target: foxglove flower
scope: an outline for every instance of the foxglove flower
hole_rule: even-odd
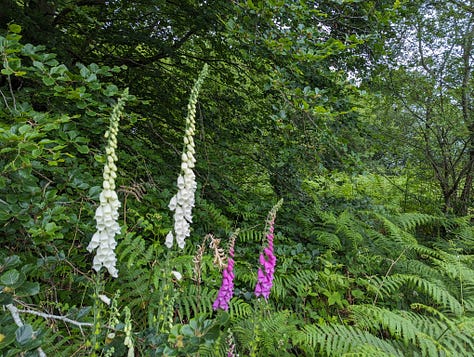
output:
[[[266,236],[268,246],[262,252],[259,257],[261,267],[258,269],[257,278],[257,283],[255,289],[255,294],[257,297],[262,296],[267,300],[268,300],[273,283],[276,261],[277,260],[274,254],[274,224],[277,211],[282,204],[282,200],[280,200],[269,213],[268,224],[268,232]]]
[[[179,248],[183,249],[185,245],[185,240],[190,234],[190,225],[192,222],[192,211],[195,201],[195,193],[197,186],[193,170],[196,160],[194,156],[195,152],[194,136],[195,132],[195,121],[196,107],[198,95],[208,69],[207,65],[205,65],[192,89],[188,105],[188,114],[186,120],[186,129],[184,139],[184,147],[181,159],[181,171],[177,180],[178,193],[172,197],[168,206],[170,210],[174,212],[174,224],[173,229],[166,235],[165,244],[168,248],[171,248],[175,238]]]
[[[229,257],[227,263],[227,267],[223,271],[223,275],[222,284],[219,291],[216,299],[213,304],[213,309],[216,310],[220,308],[226,311],[229,309],[229,303],[233,295],[234,288],[234,284],[233,282],[234,278],[234,274],[233,270],[234,266],[234,259],[233,261],[234,253],[234,247],[235,239],[236,235],[234,234],[231,239],[229,250]]]
[[[113,277],[118,277],[118,271],[115,266],[116,264],[116,258],[114,250],[117,244],[115,240],[115,235],[120,233],[120,227],[117,221],[119,215],[118,210],[121,204],[115,191],[115,179],[117,176],[117,168],[115,163],[118,159],[115,151],[117,147],[117,137],[120,118],[124,107],[125,101],[128,95],[128,89],[125,89],[122,96],[113,110],[110,120],[110,125],[105,135],[108,140],[106,148],[107,159],[103,172],[103,189],[99,196],[100,200],[100,204],[95,213],[96,225],[97,230],[86,249],[90,252],[96,249],[96,254],[93,260],[93,269],[99,272],[104,266]]]

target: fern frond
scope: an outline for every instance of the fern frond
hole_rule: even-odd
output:
[[[193,255],[185,254],[181,254],[170,257],[168,263],[171,268],[179,272],[186,277],[192,277],[194,273],[193,269],[194,265],[193,261],[194,257]],[[208,256],[204,256],[201,262],[201,267],[200,265],[202,275],[204,275],[213,267],[212,262]]]
[[[215,289],[204,287],[199,287],[193,284],[184,284],[184,290],[180,291],[179,297],[175,303],[175,308],[180,314],[180,319],[188,321],[195,316],[199,314],[206,314],[210,315],[212,312],[212,304],[217,295],[217,290]]]
[[[474,284],[474,270],[461,261],[463,257],[447,254],[443,254],[442,259],[432,259],[432,263],[443,273],[451,279],[456,280],[460,280],[464,283]],[[472,264],[472,259],[468,259],[468,264]]]
[[[418,275],[426,279],[434,278],[437,279],[442,279],[443,275],[439,269],[428,264],[424,261],[412,259],[408,259],[400,263],[395,267],[394,271],[402,272],[406,274]]]
[[[350,307],[355,326],[364,330],[368,330],[376,334],[390,335],[390,339],[403,341],[407,352],[411,355],[415,354],[419,350],[421,354],[425,356],[438,355],[441,351],[445,351],[444,346],[437,341],[436,336],[428,334],[424,331],[419,329],[411,320],[406,318],[403,313],[393,311],[371,305],[355,305]]]
[[[355,326],[365,330],[367,329],[373,332],[377,332],[381,330],[387,331],[390,335],[403,340],[405,344],[412,343],[416,343],[417,330],[411,323],[400,315],[392,311],[371,305],[352,305],[350,309]]]
[[[199,347],[198,354],[197,352],[196,356],[203,357],[219,357],[226,356],[228,351],[227,350],[229,347],[226,342],[224,338],[219,338],[219,340],[214,342],[212,345],[201,344]]]
[[[296,331],[296,325],[289,312],[285,310],[286,311],[272,312],[271,316],[265,318],[261,320],[257,320],[255,316],[240,321],[232,327],[232,331],[243,353],[248,353],[247,349],[251,346],[254,354],[257,350],[259,356],[285,356],[285,346],[289,346],[289,343]]]
[[[392,217],[394,223],[401,227],[402,229],[407,230],[412,230],[417,227],[425,225],[440,226],[444,225],[446,223],[446,219],[444,217],[421,213],[413,213],[402,213]]]
[[[456,233],[456,237],[458,238],[460,244],[464,245],[466,248],[470,249],[474,249],[474,228],[472,225],[468,224],[464,224]]]
[[[264,238],[264,232],[260,230],[248,229],[242,229],[239,234],[239,242],[247,243],[248,242],[257,242],[257,243],[261,242]]]
[[[135,236],[134,234],[126,234],[120,241],[116,249],[117,259],[120,263],[125,264],[127,269],[129,269],[133,266],[134,267],[140,267],[149,264],[152,259],[154,255],[154,249],[152,245],[147,246],[147,242],[139,235]]]
[[[342,249],[342,245],[338,235],[335,234],[331,232],[320,230],[313,230],[312,232],[311,230],[311,235],[316,237],[317,241],[321,244],[329,249],[338,250]]]
[[[229,310],[230,318],[235,321],[242,320],[250,316],[254,313],[251,305],[243,300],[239,298],[232,298],[229,304]]]
[[[314,270],[310,270],[306,269],[302,270],[298,270],[290,273],[289,272],[283,273],[278,269],[275,275],[271,292],[272,299],[281,300],[285,299],[288,296],[294,296],[307,295],[318,279],[318,272]],[[236,269],[236,277],[246,285],[244,286],[254,286],[256,282],[256,276],[254,271],[245,269],[239,265]],[[287,269],[281,268],[284,272]]]
[[[220,228],[226,232],[230,231],[232,226],[232,222],[223,214],[221,210],[217,208],[214,204],[206,200],[202,199],[197,203],[199,207],[202,212],[198,215],[203,215],[207,219],[201,220],[206,223],[207,227],[207,231],[215,231]]]
[[[442,284],[432,282],[414,275],[407,275],[406,277],[408,283],[431,298],[436,302],[440,304],[444,307],[448,309],[453,313],[458,316],[463,313],[463,308],[460,302],[447,290],[443,289]]]
[[[120,271],[119,279],[112,284],[112,289],[116,291],[121,290],[120,299],[120,305],[129,307],[137,323],[146,327],[147,315],[147,307],[152,311],[152,306],[148,306],[153,299],[154,296],[158,294],[158,291],[151,287],[150,279],[153,272],[145,268],[137,268]]]
[[[461,315],[463,311],[463,308],[460,302],[447,290],[443,287],[443,283],[439,281],[435,283],[419,276],[406,274],[395,274],[382,278],[376,277],[372,280],[379,282],[378,290],[382,298],[387,297],[399,290],[402,285],[405,285],[414,289],[424,294],[431,299],[449,310],[456,315]]]
[[[289,311],[281,311],[277,312],[273,312],[271,316],[261,321],[261,326],[262,334],[261,341],[262,349],[267,352],[267,355],[279,356],[280,355],[278,346],[284,346],[296,331],[295,324],[290,315]]]
[[[296,333],[295,340],[295,344],[301,346],[303,349],[316,352],[320,355],[325,356],[342,356],[347,353],[355,353],[360,352],[361,345],[377,352],[374,356],[405,356],[404,352],[400,350],[388,341],[386,341],[366,331],[361,330],[351,326],[341,325],[336,323],[325,325],[305,325],[302,330]]]
[[[474,342],[472,338],[474,331],[473,319],[469,319],[453,320],[440,313],[434,313],[435,316],[426,316],[411,312],[405,312],[404,316],[412,322],[424,336],[428,336],[440,344],[445,351],[447,355],[458,356],[471,356],[474,352]],[[433,313],[432,309],[427,309],[424,307],[423,309],[432,313]]]
[[[288,276],[284,277],[284,284],[285,288],[292,292],[296,295],[300,295],[301,292],[311,290],[311,288],[315,283],[318,279],[318,272],[313,270],[299,270]]]
[[[410,247],[419,245],[415,237],[384,216],[377,213],[373,214],[380,220],[384,227],[387,231],[387,235],[391,238],[392,241],[397,243],[402,248],[409,246]]]

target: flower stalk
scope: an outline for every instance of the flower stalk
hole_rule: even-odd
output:
[[[234,282],[233,284],[234,276],[234,270],[233,272],[234,264],[234,250],[235,240],[238,234],[234,233],[230,239],[229,250],[229,256],[227,260],[227,265],[222,274],[222,284],[219,291],[216,299],[213,304],[213,310],[222,309],[228,311],[229,307],[229,303],[233,295],[234,289]]]
[[[119,123],[128,95],[128,89],[125,89],[122,95],[119,99],[111,114],[109,127],[105,134],[107,140],[106,151],[106,163],[103,170],[103,180],[102,191],[99,196],[100,200],[100,204],[95,213],[96,227],[97,230],[93,236],[87,248],[89,252],[96,250],[96,254],[93,260],[93,269],[99,272],[104,266],[113,278],[118,276],[118,271],[116,268],[116,258],[114,250],[117,244],[115,239],[115,235],[120,233],[120,227],[118,223],[118,219],[119,215],[118,210],[121,205],[115,190],[115,180],[117,176],[117,168],[116,163],[118,159],[116,154],[117,144],[117,136],[119,128]]]
[[[272,209],[269,213],[267,220],[267,225],[268,227],[266,236],[267,242],[267,246],[260,255],[259,259],[261,266],[258,270],[257,276],[258,280],[255,289],[255,293],[256,297],[263,296],[267,300],[268,300],[273,283],[275,268],[277,259],[274,253],[274,224],[277,212],[283,203],[281,199]]]
[[[186,126],[185,135],[183,141],[184,146],[181,158],[181,170],[177,180],[178,193],[172,197],[168,206],[170,210],[174,212],[174,224],[173,229],[166,235],[165,244],[168,248],[172,248],[175,239],[179,248],[183,249],[185,245],[185,240],[190,234],[190,225],[192,222],[192,211],[195,201],[195,193],[197,186],[193,170],[196,161],[195,156],[195,146],[194,141],[196,106],[199,92],[203,82],[208,72],[208,67],[206,63],[203,68],[191,91],[188,106],[188,113],[186,119]]]

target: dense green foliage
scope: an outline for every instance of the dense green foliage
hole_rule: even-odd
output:
[[[471,103],[474,8],[472,1],[390,1],[386,0],[262,1],[121,1],[6,0],[0,7],[0,306],[0,356],[308,356],[469,356],[474,354],[474,231],[472,225],[474,158],[474,120]],[[102,199],[104,163],[116,165],[115,189],[121,202],[116,253],[118,278],[91,269],[93,256],[86,249],[97,227],[93,215]],[[192,135],[197,187],[190,234],[183,249],[165,247],[164,241],[176,218],[169,208],[185,153]],[[259,254],[269,248],[269,211],[276,216],[271,247],[277,261],[269,300],[254,297],[261,259]],[[117,159],[110,161],[105,134],[113,109],[129,88],[117,135]],[[221,284],[221,271],[234,258],[233,294],[228,311],[212,309]],[[197,97],[188,104],[191,88],[205,63],[210,69]],[[196,108],[192,124],[184,118]],[[276,204],[283,198],[283,204],[276,214]]]

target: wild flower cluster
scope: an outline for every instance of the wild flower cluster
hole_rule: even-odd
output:
[[[216,299],[213,304],[213,309],[216,310],[220,308],[227,311],[229,308],[229,303],[233,295],[234,288],[234,284],[233,282],[234,278],[234,274],[233,270],[234,266],[234,259],[233,261],[234,253],[235,236],[234,234],[230,241],[229,252],[229,256],[227,261],[227,265],[223,272],[222,284],[219,291]]]
[[[267,300],[268,300],[273,283],[276,262],[276,258],[274,254],[274,246],[273,242],[274,238],[274,226],[276,215],[284,200],[280,200],[272,209],[268,214],[267,223],[268,228],[266,237],[267,241],[267,246],[259,256],[259,260],[262,267],[258,271],[257,275],[258,279],[255,289],[255,296],[263,296]]]
[[[165,244],[168,248],[172,247],[175,238],[179,248],[183,249],[185,245],[185,240],[190,234],[190,225],[192,222],[192,208],[194,207],[195,193],[197,186],[193,170],[196,161],[195,156],[195,147],[194,140],[196,107],[199,91],[206,76],[208,71],[208,66],[205,65],[194,85],[190,95],[188,106],[188,112],[186,120],[186,129],[184,139],[184,147],[181,159],[181,171],[177,180],[178,193],[171,198],[169,205],[169,209],[174,212],[174,228],[166,235]]]
[[[258,269],[257,279],[258,279],[255,289],[255,293],[256,297],[263,296],[267,300],[268,300],[273,283],[276,262],[276,258],[274,254],[274,246],[273,242],[274,238],[274,225],[277,211],[282,206],[282,199],[272,208],[268,216],[267,223],[268,228],[266,237],[267,241],[267,246],[260,255],[259,260],[262,267]],[[223,272],[223,277],[222,284],[217,297],[213,304],[213,309],[216,310],[220,308],[227,311],[229,308],[229,303],[233,295],[234,282],[233,284],[234,274],[233,270],[234,264],[234,246],[235,234],[231,240],[229,252],[228,264],[226,268]]]
[[[118,210],[121,205],[115,190],[115,179],[117,176],[117,167],[115,163],[118,159],[115,151],[117,147],[117,139],[120,117],[123,111],[126,99],[128,96],[128,89],[125,89],[121,97],[114,108],[111,115],[109,128],[104,135],[108,140],[106,148],[106,153],[107,157],[103,172],[103,189],[100,195],[100,204],[95,213],[96,225],[97,230],[93,236],[87,248],[89,252],[97,249],[93,262],[93,269],[99,272],[104,266],[113,278],[118,276],[118,271],[116,268],[116,258],[114,250],[117,244],[115,240],[115,235],[120,233],[120,227],[117,220],[119,215]]]

